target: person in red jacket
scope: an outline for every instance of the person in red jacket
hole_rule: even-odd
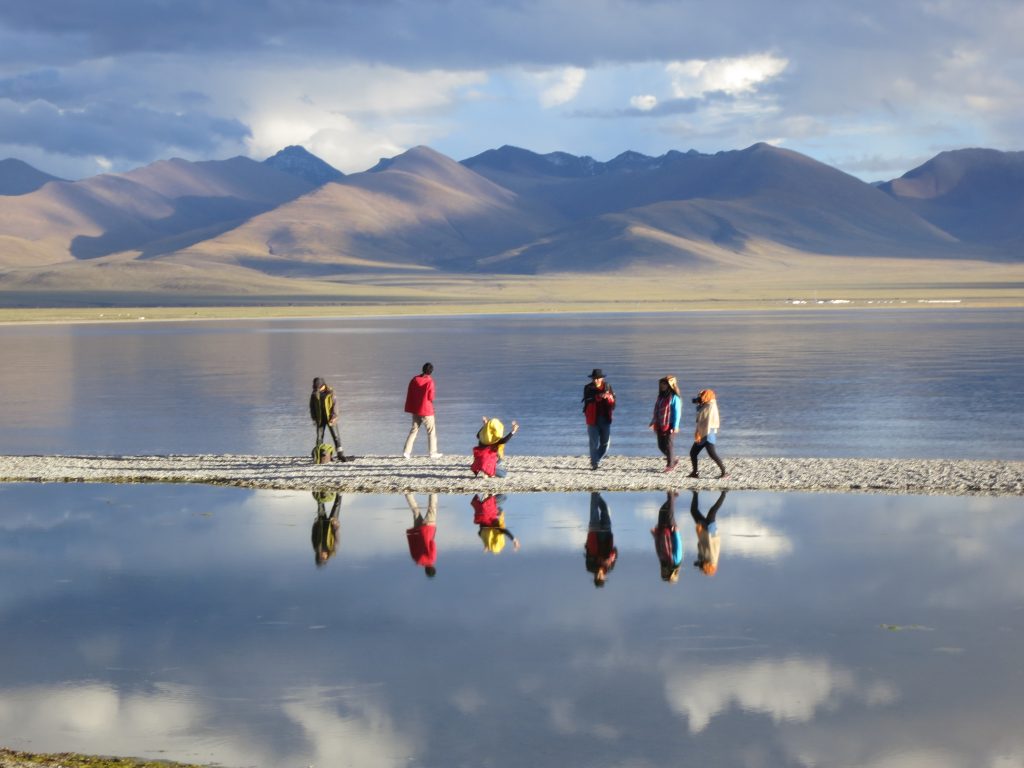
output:
[[[415,497],[412,493],[406,493],[405,497],[413,516],[413,527],[406,531],[407,539],[411,557],[418,566],[423,566],[426,577],[433,578],[436,574],[436,561],[437,557],[436,540],[436,523],[438,499],[438,494],[434,493],[429,494],[427,512],[425,517],[421,512]]]
[[[414,442],[421,425],[426,428],[428,439],[428,448],[431,458],[439,458],[442,454],[438,452],[435,424],[434,404],[435,388],[432,376],[434,366],[428,362],[423,365],[421,374],[412,378],[408,385],[407,396],[404,411],[411,414],[412,424],[403,451],[404,458],[410,458]]]
[[[607,453],[610,443],[610,429],[616,402],[614,392],[610,384],[606,381],[602,369],[595,368],[590,375],[591,382],[584,387],[582,402],[588,432],[590,453],[591,469],[597,470],[600,463]]]

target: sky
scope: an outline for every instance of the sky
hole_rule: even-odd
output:
[[[0,0],[0,159],[14,156],[46,172],[70,179],[130,169],[172,156],[202,161],[242,155],[261,160],[288,145],[299,144],[348,174],[421,144],[459,160],[508,144],[541,153],[562,151],[606,161],[627,150],[656,156],[672,150],[714,153],[764,141],[809,155],[868,181],[895,178],[944,150],[971,147],[1024,150],[1024,0],[497,0]]]

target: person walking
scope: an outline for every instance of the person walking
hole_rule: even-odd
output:
[[[406,530],[407,540],[412,560],[417,565],[423,567],[425,575],[429,578],[433,578],[436,574],[436,561],[437,557],[436,538],[436,526],[438,502],[438,494],[434,493],[429,494],[426,516],[422,514],[414,494],[406,492],[405,497],[413,517],[413,527]]]
[[[656,434],[658,448],[666,458],[666,465],[663,471],[667,473],[673,471],[679,463],[674,454],[674,437],[678,433],[681,421],[682,411],[681,399],[676,377],[669,375],[659,380],[659,391],[654,407],[652,418],[649,426]]]
[[[706,450],[709,457],[713,460],[720,470],[719,479],[728,479],[729,475],[716,450],[717,434],[720,424],[720,419],[716,396],[712,389],[704,389],[692,401],[696,406],[696,425],[694,441],[690,451],[692,470],[688,477],[698,478],[698,456],[701,450]]]
[[[727,491],[723,489],[718,498],[706,515],[702,515],[699,509],[698,494],[696,490],[691,490],[692,496],[690,510],[691,516],[694,520],[697,537],[697,559],[693,565],[706,575],[712,576],[717,572],[720,555],[720,539],[717,527],[716,516],[726,497]]]
[[[675,502],[677,491],[667,491],[667,500],[660,508],[656,527],[650,530],[654,539],[655,549],[660,565],[661,580],[672,583],[677,582],[680,574],[683,555],[683,548],[682,539],[675,518]]]
[[[438,451],[434,408],[435,386],[432,377],[434,366],[428,362],[423,365],[421,374],[412,378],[408,386],[405,411],[411,414],[412,424],[403,449],[403,457],[409,460],[420,426],[426,427],[428,442],[428,451],[431,458],[438,458],[442,456]]]
[[[334,444],[335,452],[338,461],[354,461],[354,457],[345,455],[341,445],[337,424],[338,420],[337,400],[334,390],[320,377],[315,377],[313,381],[309,403],[310,415],[316,427],[316,436],[315,451],[319,451],[319,446],[323,443],[325,431],[329,429]]]
[[[595,367],[590,375],[591,382],[584,387],[582,402],[588,431],[591,469],[596,470],[607,453],[610,443],[610,430],[615,404],[614,390],[606,380],[602,370]]]

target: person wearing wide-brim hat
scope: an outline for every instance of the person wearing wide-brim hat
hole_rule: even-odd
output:
[[[596,470],[607,453],[610,445],[610,430],[615,404],[614,390],[606,380],[602,369],[596,368],[590,374],[591,382],[584,387],[582,402],[588,431],[591,469]]]

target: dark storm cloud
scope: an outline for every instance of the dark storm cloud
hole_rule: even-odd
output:
[[[173,114],[140,107],[128,107],[118,104],[97,104],[81,110],[63,110],[40,100],[24,106],[0,100],[0,144],[31,146],[50,152],[74,157],[99,156],[130,161],[147,161],[171,148],[183,151],[202,153],[214,151],[225,143],[240,142],[249,136],[249,129],[237,120],[219,118],[200,113]]]
[[[92,56],[114,56],[130,53],[269,53],[381,62],[412,68],[431,67],[472,68],[522,64],[575,64],[723,56],[780,46],[796,37],[827,47],[839,39],[864,50],[912,46],[927,26],[929,36],[953,31],[953,22],[923,11],[924,3],[863,0],[845,9],[806,0],[791,2],[782,8],[752,0],[718,0],[714,2],[640,2],[636,0],[515,0],[481,3],[474,0],[198,0],[94,0],[88,4],[75,0],[0,0],[0,29],[56,37]]]

